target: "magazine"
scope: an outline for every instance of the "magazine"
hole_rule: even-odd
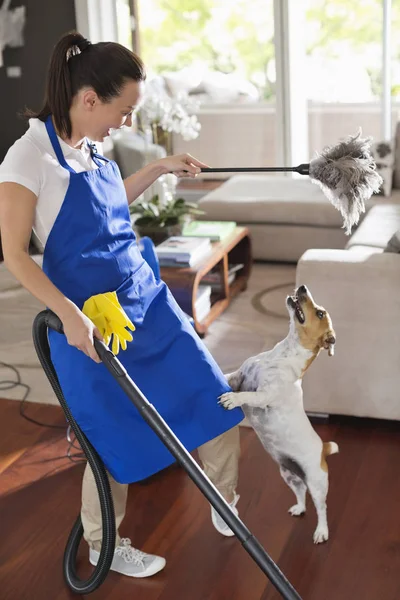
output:
[[[236,227],[236,222],[230,221],[198,221],[194,220],[184,225],[182,236],[199,237],[204,237],[208,238],[212,241],[220,241],[224,239],[232,233]]]
[[[201,280],[203,285],[211,285],[214,292],[221,289],[222,283],[222,275],[220,269],[215,269],[206,274]],[[228,284],[230,285],[234,280],[236,276],[236,273],[244,267],[244,264],[240,263],[236,264],[230,264],[228,267]]]
[[[213,250],[209,238],[204,238],[177,236],[173,236],[164,241],[155,248],[157,256],[159,260],[160,266],[178,266],[187,265],[191,266],[207,255]]]

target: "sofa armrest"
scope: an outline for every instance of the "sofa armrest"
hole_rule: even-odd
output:
[[[365,328],[367,320],[371,329],[378,321],[383,330],[390,330],[395,322],[400,332],[400,254],[379,252],[365,248],[358,250],[311,249],[305,252],[297,265],[296,278],[297,285],[305,284],[309,288],[317,303],[325,306],[334,321],[338,319],[353,329],[357,325]]]
[[[305,284],[310,290],[316,302],[324,307],[330,314],[336,334],[335,356],[331,359],[323,352],[316,365],[306,374],[304,384],[304,403],[307,410],[312,411],[390,419],[400,419],[400,404],[398,394],[400,387],[400,254],[378,252],[373,249],[361,248],[356,250],[307,250],[299,261],[296,275],[297,285]]]
[[[303,283],[307,285],[307,280],[317,286],[318,290],[325,296],[324,290],[328,289],[333,293],[335,289],[343,295],[349,293],[357,295],[368,291],[370,295],[387,296],[392,291],[398,292],[400,288],[400,254],[385,252],[372,248],[360,247],[360,249],[346,250],[324,249],[312,249],[305,252],[300,259],[297,266],[296,279],[297,283]]]

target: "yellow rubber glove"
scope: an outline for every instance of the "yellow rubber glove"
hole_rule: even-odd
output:
[[[118,354],[120,347],[125,351],[127,347],[127,341],[133,341],[131,333],[125,329],[127,327],[133,331],[136,329],[119,303],[116,292],[107,292],[109,293],[100,294],[93,296],[86,301],[83,307],[82,312],[91,320],[101,333],[107,346],[109,345],[112,337],[112,350],[114,354]]]

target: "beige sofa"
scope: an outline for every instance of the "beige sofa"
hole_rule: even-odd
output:
[[[347,243],[346,249],[308,249],[298,262],[296,276],[297,284],[306,284],[318,302],[328,310],[332,318],[337,338],[335,354],[331,359],[323,352],[314,367],[307,372],[303,383],[305,407],[307,411],[400,420],[400,253],[383,252],[393,233],[400,229],[400,206],[381,204],[371,209],[360,226]]]
[[[327,199],[322,190],[307,177],[296,178],[268,175],[246,175],[234,175],[219,187],[204,196],[199,202],[199,207],[206,212],[200,218],[204,220],[232,220],[249,228],[252,239],[253,258],[261,260],[274,261],[296,262],[308,248],[332,248],[343,249],[349,239],[342,227],[342,217]],[[395,189],[390,198],[374,195],[367,204],[366,211],[376,204],[388,203],[400,203],[400,189]]]

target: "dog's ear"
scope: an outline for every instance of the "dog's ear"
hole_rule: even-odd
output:
[[[324,335],[323,340],[323,346],[327,351],[328,349],[328,355],[333,357],[334,353],[334,346],[336,342],[336,338],[335,337],[334,332],[330,331]]]

